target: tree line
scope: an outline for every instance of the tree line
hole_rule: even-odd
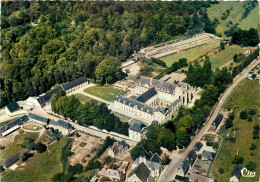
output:
[[[1,107],[14,100],[23,100],[30,96],[36,96],[50,89],[53,85],[70,81],[81,76],[85,75],[102,83],[111,81],[122,78],[121,73],[114,77],[106,74],[107,70],[115,69],[114,73],[118,73],[117,65],[122,61],[126,60],[134,51],[138,51],[143,47],[156,44],[167,41],[179,35],[186,33],[188,34],[198,30],[204,30],[208,32],[214,32],[214,28],[208,18],[206,8],[210,6],[211,2],[94,2],[3,2],[1,19],[3,28],[1,45],[2,50],[1,59],[1,79],[0,77],[1,89],[0,95],[1,103]],[[113,66],[104,69],[104,74],[97,70],[97,66],[102,67],[102,60],[114,60]],[[32,26],[31,22],[38,23]],[[201,13],[197,12],[201,9]]]
[[[111,131],[128,136],[128,132],[129,124],[127,123],[121,122],[119,118],[112,114],[111,112],[104,103],[99,104],[95,101],[93,100],[84,104],[81,104],[79,100],[74,96],[73,95],[68,97],[66,96],[64,91],[59,91],[58,93],[53,95],[51,99],[51,102],[52,110],[57,113],[64,116],[65,117],[67,117],[81,125],[86,126],[94,126],[100,129],[104,129],[108,131]]]

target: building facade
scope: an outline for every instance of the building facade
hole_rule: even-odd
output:
[[[128,130],[129,132],[129,136],[130,140],[136,141],[137,142],[141,141],[141,139],[145,136],[146,130],[147,127],[144,124],[135,122],[136,123],[134,123],[130,126]]]
[[[130,114],[134,115],[142,120],[146,121],[151,122],[155,120],[159,122],[160,124],[164,122],[172,119],[173,113],[179,109],[183,105],[188,105],[192,100],[194,96],[196,89],[188,85],[183,83],[179,84],[172,84],[168,83],[158,80],[146,77],[141,77],[139,84],[136,85],[135,89],[135,93],[140,96],[136,99],[131,99],[123,96],[119,96],[115,97],[114,102],[116,108]]]

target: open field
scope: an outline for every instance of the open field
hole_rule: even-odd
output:
[[[234,2],[230,1],[220,1],[219,4],[215,4],[208,8],[208,15],[211,21],[213,21],[215,17],[219,20],[220,24],[217,25],[216,30],[217,33],[221,33],[225,38],[224,31],[225,31],[229,29],[230,27],[236,23],[238,23],[238,27],[242,28],[247,30],[251,28],[259,28],[259,7],[254,8],[250,13],[245,19],[241,19],[242,16],[245,10],[246,9],[242,6],[246,3],[245,2],[235,1]],[[221,19],[222,13],[229,9],[230,11],[230,15],[224,20]],[[227,26],[228,23],[229,25],[229,21],[233,21],[231,25]]]
[[[217,67],[220,67],[226,64],[232,60],[233,60],[233,56],[237,53],[242,53],[246,51],[246,48],[241,48],[241,47],[237,45],[234,45],[230,46],[226,46],[224,50],[222,50],[219,52],[215,54],[211,54],[209,55],[212,67],[212,70],[214,70],[214,72]]]
[[[38,133],[24,133],[26,134],[22,134],[15,136],[15,137],[14,141],[3,150],[0,151],[1,164],[7,159],[20,152],[23,150],[24,150],[24,147],[23,149],[21,145],[25,140],[25,138],[30,137],[34,139],[36,139],[38,137]]]
[[[219,47],[220,43],[220,41],[218,40],[212,40],[212,41],[204,45],[189,49],[181,52],[177,54],[173,54],[166,57],[161,58],[167,65],[168,67],[172,65],[173,63],[178,61],[181,58],[186,58],[188,61],[189,62],[199,58],[201,55],[205,54],[215,48]]]
[[[21,166],[14,171],[10,170],[7,171],[3,173],[3,180],[6,181],[28,181],[28,176],[30,179],[30,181],[51,181],[52,177],[57,173],[62,172],[62,163],[61,161],[62,151],[66,145],[68,141],[69,140],[65,138],[61,138],[61,140],[55,143],[48,148],[48,151],[46,151],[42,153],[37,154],[34,156],[30,158],[25,162],[25,166]]]
[[[210,7],[207,12],[210,19],[212,22],[216,17],[219,21],[221,23],[217,25],[216,30],[217,33],[221,33],[224,37],[224,31],[228,30],[231,27],[226,27],[226,25],[230,20],[234,24],[239,22],[243,14],[244,10],[243,6],[244,2],[240,2],[238,1],[234,2],[230,1],[220,1],[219,4],[215,4]],[[221,19],[222,13],[229,9],[230,11],[230,15],[224,20]],[[230,9],[233,8],[232,10]]]
[[[85,92],[92,95],[108,101],[113,101],[114,97],[125,92],[120,89],[118,89],[116,88],[111,85],[106,85],[102,86],[96,85],[97,86],[90,87],[84,90],[84,92]]]
[[[222,128],[219,132],[220,136],[222,137],[222,143],[217,155],[215,163],[212,170],[213,178],[218,181],[229,181],[230,176],[232,172],[233,168],[232,160],[237,153],[237,151],[239,148],[238,155],[244,158],[244,162],[240,165],[243,167],[250,161],[253,161],[257,163],[257,168],[259,169],[258,149],[254,150],[249,150],[252,143],[258,144],[259,140],[253,140],[253,126],[258,123],[257,116],[258,114],[254,115],[252,123],[246,120],[239,119],[240,111],[244,109],[258,108],[259,100],[260,96],[259,95],[259,84],[257,80],[248,80],[244,79],[233,91],[224,104],[224,108],[229,108],[234,109],[235,115],[234,125],[233,128],[238,128],[235,132],[230,129],[226,129]],[[240,180],[242,182],[257,181],[259,175],[257,172],[255,178],[247,178],[241,177]],[[228,134],[229,134],[237,139],[234,143],[224,140],[223,137]],[[221,175],[218,171],[221,166],[224,170],[224,174]]]
[[[259,30],[259,6],[258,6],[254,8],[246,18],[242,20],[240,27],[242,29],[249,30],[247,29],[254,28]]]

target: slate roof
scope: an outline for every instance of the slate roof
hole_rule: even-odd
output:
[[[198,151],[202,148],[203,144],[200,142],[196,142],[195,146],[194,147],[195,150]]]
[[[72,125],[71,124],[67,122],[62,120],[58,120],[57,123],[57,125],[62,127],[66,129],[68,129],[72,128]]]
[[[152,158],[153,154],[150,150],[147,154],[149,157],[150,158]]]
[[[64,90],[65,91],[70,89],[76,86],[88,81],[86,77],[84,76],[79,78],[75,80],[74,80],[62,85],[62,87]]]
[[[158,106],[155,110],[155,112],[160,112],[164,115],[167,115],[169,113],[167,112],[171,110],[168,108]]]
[[[156,153],[155,153],[150,160],[151,162],[160,163],[161,161],[161,160],[158,154]]]
[[[204,150],[202,154],[202,157],[209,159],[213,159],[215,157],[215,153],[207,151]]]
[[[235,165],[232,172],[231,177],[236,176],[238,180],[239,178],[240,180],[241,173],[241,169],[242,169],[239,165]]]
[[[145,104],[141,102],[131,99],[128,98],[123,96],[116,96],[114,100],[129,106],[132,107],[137,107],[137,109],[150,114],[153,114],[153,109],[152,107]]]
[[[19,104],[18,106],[17,102],[12,102],[10,103],[6,106],[7,108],[11,113],[19,109]]]
[[[182,162],[178,170],[182,169],[180,170],[182,170],[184,174],[186,174],[189,168],[190,163],[188,163],[190,162],[186,160]]]
[[[150,160],[150,155],[148,155],[148,153],[143,149],[141,152],[140,157],[145,158],[147,159],[145,160]]]
[[[19,160],[20,154],[17,154],[13,156],[5,161],[3,164],[4,167],[7,168],[13,164],[17,161]]]
[[[45,102],[49,101],[53,94],[59,93],[57,92],[60,90],[62,90],[62,87],[60,86],[56,88],[47,93],[42,96],[41,96],[36,100],[41,104]]]
[[[195,151],[193,150],[192,150],[187,154],[187,158],[190,163],[193,164],[196,159],[197,155]]]
[[[141,133],[142,130],[145,126],[146,128],[146,125],[142,123],[140,123],[134,122],[129,128],[129,130],[135,131],[136,132]]]
[[[28,117],[33,119],[36,120],[37,120],[44,123],[48,124],[48,121],[49,119],[35,114],[31,113],[30,114],[29,112]]]
[[[12,122],[5,125],[0,128],[0,135],[2,135],[2,133],[3,133],[9,129],[14,127],[14,126],[22,124],[24,122],[28,121],[28,117],[25,115],[13,121]]]
[[[57,121],[51,120],[50,119],[49,124],[52,125],[57,126],[58,125]]]
[[[136,99],[138,101],[144,103],[157,94],[157,92],[154,87],[150,89],[145,92]]]
[[[188,177],[184,177],[182,176],[176,175],[175,180],[178,180],[180,182],[180,181],[185,182],[189,182],[189,178]]]
[[[223,115],[222,114],[218,114],[218,115],[213,122],[214,127],[215,126],[218,126],[222,120],[223,119]]]
[[[140,82],[138,83],[142,86],[146,86],[147,84],[150,88],[155,87],[156,90],[158,90],[169,93],[174,93],[175,91],[175,89],[176,85],[161,81],[162,80],[158,80],[142,76],[140,78]]]
[[[148,181],[147,180],[150,175],[150,171],[151,172],[144,163],[139,164],[134,170],[133,168],[133,170],[129,175],[130,178],[134,173],[142,182]]]

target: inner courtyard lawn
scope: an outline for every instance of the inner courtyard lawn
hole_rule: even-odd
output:
[[[91,98],[85,95],[81,94],[74,94],[75,97],[79,100],[81,104],[84,104],[91,101],[94,101],[94,99]],[[96,101],[95,99],[96,102],[100,102],[98,101]]]
[[[112,102],[115,96],[120,95],[118,94],[123,94],[124,92],[123,90],[116,88],[111,85],[110,85],[106,84],[108,85],[104,85],[102,86],[96,85],[92,87],[87,88],[83,91],[85,92],[92,95],[108,101]]]
[[[2,180],[5,181],[28,181],[28,176],[30,179],[30,181],[51,181],[52,178],[55,174],[63,171],[61,159],[62,151],[66,145],[69,139],[65,138],[61,138],[60,141],[57,142],[48,147],[48,150],[42,153],[39,153],[32,157],[27,160],[24,167],[19,165],[19,167],[15,170],[14,171],[10,170],[6,171],[7,172],[2,173]],[[18,164],[21,163],[19,160]]]
[[[259,139],[253,139],[253,127],[258,124],[258,118],[259,108],[258,110],[260,96],[259,95],[259,82],[256,80],[250,80],[244,79],[232,92],[224,104],[224,108],[234,109],[235,117],[233,122],[234,126],[228,129],[222,127],[219,133],[221,137],[221,143],[211,173],[212,171],[213,178],[218,181],[229,181],[234,165],[232,161],[237,154],[237,151],[239,156],[244,158],[244,162],[240,165],[244,168],[249,161],[255,161],[257,165],[257,171],[259,171],[259,159],[258,154],[259,148]],[[253,117],[253,121],[243,120],[239,118],[240,112],[245,109],[248,110],[253,108],[257,109],[257,113]],[[241,176],[240,181],[245,182],[257,181],[259,175],[256,171],[257,176],[254,178],[247,178]],[[228,135],[235,137],[236,141],[233,143],[229,141],[226,141],[222,138]],[[254,150],[250,150],[250,146],[254,143],[258,147]],[[222,174],[219,173],[219,168],[224,168],[224,173]],[[231,129],[233,128],[237,129],[235,131]]]

